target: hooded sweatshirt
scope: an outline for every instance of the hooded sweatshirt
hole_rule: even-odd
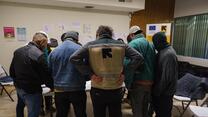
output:
[[[176,53],[174,49],[167,43],[167,39],[164,33],[160,32],[158,33],[156,33],[153,37],[153,43],[155,47],[158,52],[156,56],[156,72],[153,87],[153,95],[157,96],[166,95],[170,95],[168,96],[174,95],[176,88],[176,84],[178,77],[178,66]]]

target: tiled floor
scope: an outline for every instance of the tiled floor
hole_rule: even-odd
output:
[[[14,97],[15,102],[12,102],[9,98],[5,93],[4,91],[3,95],[0,95],[0,117],[15,117],[15,109],[17,100],[16,98],[16,94],[15,90],[12,94],[13,99]],[[123,117],[132,117],[131,107],[126,103],[125,103],[123,104],[122,105],[122,109]],[[87,113],[88,117],[93,117],[92,112],[92,106],[90,98],[89,93],[87,93],[88,97],[87,104]],[[179,115],[178,111],[174,108],[173,109],[173,117],[178,117]],[[189,111],[187,111],[184,116],[185,117],[191,117],[191,114],[190,116]],[[70,117],[74,117],[73,111],[71,109],[69,116]],[[180,103],[178,102],[174,102],[174,105],[180,105]],[[50,117],[48,113],[45,117]],[[14,89],[10,87],[9,90]],[[55,117],[55,113],[53,114],[54,116]]]

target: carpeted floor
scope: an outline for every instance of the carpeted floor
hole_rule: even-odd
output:
[[[16,93],[14,90],[12,93],[12,96],[15,101],[13,103],[10,99],[6,94],[4,91],[2,95],[0,95],[0,117],[15,117],[16,114],[15,113],[16,101],[17,103]],[[123,103],[122,105],[122,109],[123,117],[132,117],[131,107],[127,103]],[[88,97],[87,102],[87,113],[88,117],[93,117],[92,110],[92,106],[90,97],[88,92],[87,94]],[[179,117],[179,113],[177,109],[175,108],[173,108],[172,115],[174,117]],[[191,117],[191,115],[189,111],[188,109],[183,117]],[[180,109],[181,111],[181,107],[180,107],[181,103],[180,102],[174,101],[174,105],[175,105],[180,108]],[[74,117],[74,114],[72,109],[69,114],[69,117]],[[9,89],[10,91],[14,89],[14,87],[7,87],[8,91]],[[45,117],[50,117],[50,115],[48,112]],[[53,113],[53,116],[55,117],[55,113]],[[25,108],[25,112],[26,114],[26,110]],[[200,100],[199,105],[201,102]],[[0,88],[1,90],[1,86]]]

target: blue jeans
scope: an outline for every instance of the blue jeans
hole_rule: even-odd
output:
[[[149,86],[135,85],[131,88],[133,89],[130,91],[130,97],[132,109],[133,115],[133,117],[149,117],[151,116],[149,111],[150,107],[151,95],[151,87]]]
[[[40,93],[31,94],[27,93],[23,90],[18,88],[16,88],[17,96],[18,100],[16,108],[16,117],[24,117],[24,108],[26,105],[28,112],[28,117],[38,117],[40,112],[41,106],[42,94]]]

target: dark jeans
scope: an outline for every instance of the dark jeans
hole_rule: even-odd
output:
[[[28,116],[26,117],[38,117],[40,112],[42,98],[42,94],[41,93],[29,94],[24,91],[24,90],[16,88],[17,96],[18,100],[16,108],[16,117],[24,117],[24,108],[26,105],[28,112]]]
[[[130,93],[131,106],[132,106],[133,117],[150,117],[149,111],[150,107],[151,97],[151,86],[144,86],[140,85],[136,85],[132,87],[131,91],[129,91]]]
[[[156,117],[171,117],[172,106],[173,104],[173,99],[172,101],[173,96],[153,96],[153,105],[156,115]]]
[[[91,91],[90,91],[93,107],[94,117],[106,117],[106,112],[108,107],[109,117],[122,117],[121,106],[123,92],[122,88],[114,90],[104,90],[95,88],[91,88]]]
[[[84,117],[88,116],[86,114],[86,92],[84,91],[76,91],[72,92],[55,92],[55,103],[57,111],[56,116],[57,117],[68,117],[68,113],[70,108],[70,104],[72,103],[75,113],[76,117]]]

